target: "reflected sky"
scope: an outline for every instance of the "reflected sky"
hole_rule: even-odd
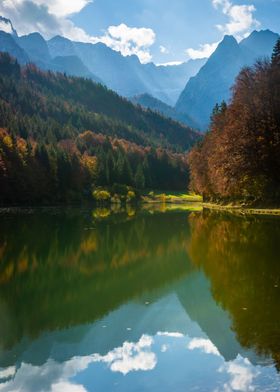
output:
[[[56,337],[48,334],[29,345],[28,352],[23,352],[18,368],[14,366],[1,370],[2,382],[0,391],[21,391],[25,392],[38,391],[139,391],[143,390],[152,391],[184,391],[188,390],[215,391],[263,391],[265,386],[270,390],[278,391],[280,387],[280,380],[273,366],[261,366],[251,352],[238,354],[234,360],[226,361],[215,345],[200,328],[198,324],[189,318],[176,295],[174,292],[150,305],[138,305],[141,316],[135,310],[135,303],[127,304],[93,325],[88,325],[84,331],[75,330],[76,336],[80,335],[81,340],[73,341],[73,331],[69,330],[61,331]],[[39,347],[47,343],[51,345],[51,354],[41,366],[30,363],[27,359],[35,355]],[[162,329],[151,335],[141,332],[152,331],[155,326],[160,327],[158,323],[154,325],[153,321],[160,311],[162,320]],[[114,335],[123,336],[119,341],[120,345],[113,348]],[[177,321],[169,322],[171,306]],[[104,351],[100,342],[96,345],[92,342],[98,338],[103,341]],[[112,349],[106,352],[109,341],[111,341]],[[95,346],[101,348],[101,354],[94,350]],[[257,363],[252,364],[249,357]],[[141,324],[135,321],[141,318]]]
[[[239,312],[229,306],[227,295],[231,295],[231,286],[220,280],[221,291],[217,292],[217,278],[221,273],[215,262],[215,273],[210,271],[210,261],[204,252],[216,257],[224,252],[217,240],[210,245],[205,240],[198,253],[197,243],[210,229],[213,235],[229,228],[235,240],[235,231],[242,235],[249,227],[246,223],[219,216],[205,216],[184,211],[164,213],[136,212],[132,217],[125,214],[110,216],[89,218],[89,214],[59,215],[48,221],[50,215],[34,217],[16,220],[12,217],[0,223],[0,227],[7,234],[0,246],[2,263],[10,263],[13,256],[14,268],[10,278],[0,285],[0,312],[2,323],[0,358],[0,391],[45,392],[153,391],[157,392],[184,391],[280,391],[280,380],[275,363],[275,352],[270,353],[261,335],[258,343],[263,349],[244,343],[240,336],[251,333],[257,338],[258,328],[254,328],[240,316],[248,313],[244,306],[243,286],[239,283]],[[271,246],[257,259],[252,247],[247,242],[246,265],[236,263],[243,260],[239,249],[228,254],[221,270],[238,267],[240,282],[248,279],[250,251],[256,265],[269,255],[276,258]],[[49,247],[36,247],[28,237],[38,226],[53,222],[58,231],[55,236],[48,234]],[[277,235],[278,222],[257,221],[248,223],[254,232],[251,245],[260,237],[266,246],[265,232],[272,242],[270,226]],[[258,316],[269,334],[274,333],[277,320],[270,311],[280,299],[272,290],[272,297],[267,299],[267,310]],[[255,281],[264,291],[272,270],[275,278],[279,270],[275,270],[273,265],[263,271],[263,280]],[[25,254],[28,267],[23,274],[17,267]],[[16,237],[25,230],[26,239],[12,248]],[[106,256],[106,268],[94,268]],[[48,290],[60,288],[60,296],[51,295]],[[6,340],[5,324],[12,328]],[[56,261],[65,273],[58,275]],[[40,308],[27,308],[26,301],[30,305],[36,304]],[[245,282],[246,286],[255,287],[253,281]],[[95,286],[93,291],[88,289],[89,281]],[[9,236],[9,228],[13,228],[14,237]],[[124,288],[114,283],[119,278]],[[83,274],[88,265],[83,280],[76,274]],[[42,272],[50,279],[44,282]],[[136,284],[137,279],[143,279],[142,284]],[[2,278],[6,269],[4,264],[2,268]],[[270,317],[271,331],[266,317]],[[35,254],[37,267],[33,268]],[[103,248],[109,244],[113,250]],[[43,281],[46,296],[42,293]],[[95,230],[85,230],[91,225]],[[89,318],[83,318],[86,310]],[[130,237],[130,242],[121,241]],[[221,295],[226,286],[228,291]],[[53,324],[53,318],[60,321]],[[97,293],[103,296],[101,301]],[[70,221],[74,228],[69,228]],[[53,261],[50,254],[56,257]]]

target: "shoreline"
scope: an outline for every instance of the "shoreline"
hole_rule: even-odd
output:
[[[263,215],[280,216],[280,208],[255,208],[247,206],[233,205],[219,205],[219,204],[203,202],[202,205],[203,209],[222,211],[244,215]]]
[[[145,195],[141,196],[140,200],[134,202],[118,203],[109,202],[107,203],[81,203],[49,205],[26,205],[0,206],[0,215],[7,213],[12,213],[16,211],[22,211],[24,210],[29,212],[33,210],[50,210],[58,208],[110,208],[115,205],[124,207],[127,206],[144,207],[145,210],[153,207],[151,206],[166,206],[166,209],[177,209],[199,211],[207,210],[220,211],[243,216],[248,215],[276,216],[280,217],[280,208],[253,207],[242,205],[235,205],[231,204],[223,205],[215,203],[203,202],[202,198],[197,195],[179,194],[175,195],[169,194],[162,194],[150,195]]]

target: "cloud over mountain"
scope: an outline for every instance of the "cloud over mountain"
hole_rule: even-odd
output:
[[[156,36],[153,30],[149,28],[140,28],[130,27],[123,23],[117,26],[110,26],[107,30],[104,35],[100,37],[92,38],[93,42],[101,42],[105,44],[115,50],[121,52],[123,56],[132,55],[137,55],[142,63],[146,63],[152,60],[152,57],[150,53],[149,48],[154,44]]]
[[[227,34],[232,35],[239,41],[244,38],[247,37],[254,28],[260,27],[260,24],[258,20],[254,18],[254,13],[256,9],[254,5],[243,5],[245,4],[237,5],[233,4],[230,0],[212,0],[212,4],[215,9],[222,12],[228,19],[228,22],[224,24],[218,24],[215,26],[223,35]],[[185,49],[187,54],[191,59],[197,59],[201,58],[210,57],[216,49],[221,41],[217,41],[219,42],[201,44],[198,49],[192,48]]]
[[[217,9],[221,9],[224,15],[228,16],[229,22],[224,25],[219,24],[215,26],[225,34],[234,35],[237,39],[241,39],[247,36],[254,28],[259,27],[259,22],[255,19],[253,14],[256,10],[255,5],[235,5],[228,0],[212,0],[213,6]]]
[[[106,32],[101,36],[91,36],[83,29],[76,26],[70,18],[70,16],[79,12],[92,2],[91,0],[77,0],[73,1],[63,0],[51,0],[47,2],[40,0],[5,0],[0,3],[0,14],[12,20],[16,29],[20,35],[28,34],[32,32],[37,31],[42,34],[45,38],[50,38],[56,35],[61,35],[74,41],[95,43],[102,42],[113,49],[119,51],[124,55],[137,55],[142,63],[148,63],[152,58],[149,49],[154,43],[156,36],[152,29],[142,27],[138,28],[134,27],[130,27],[123,23],[115,26],[109,26]]]

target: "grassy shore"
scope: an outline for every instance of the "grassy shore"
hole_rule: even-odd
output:
[[[201,196],[193,194],[182,193],[178,192],[170,192],[166,193],[156,192],[150,192],[141,196],[141,199],[142,203],[147,204],[159,204],[157,203],[166,204],[176,204],[197,203],[202,203],[203,200]]]

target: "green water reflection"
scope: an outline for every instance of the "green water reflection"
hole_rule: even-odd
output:
[[[275,218],[239,217],[217,213],[198,212],[194,206],[178,211],[161,206],[139,211],[132,208],[111,210],[101,209],[90,211],[86,209],[15,211],[0,214],[0,391],[105,391],[235,391],[280,391],[279,371],[280,365],[280,220]]]

